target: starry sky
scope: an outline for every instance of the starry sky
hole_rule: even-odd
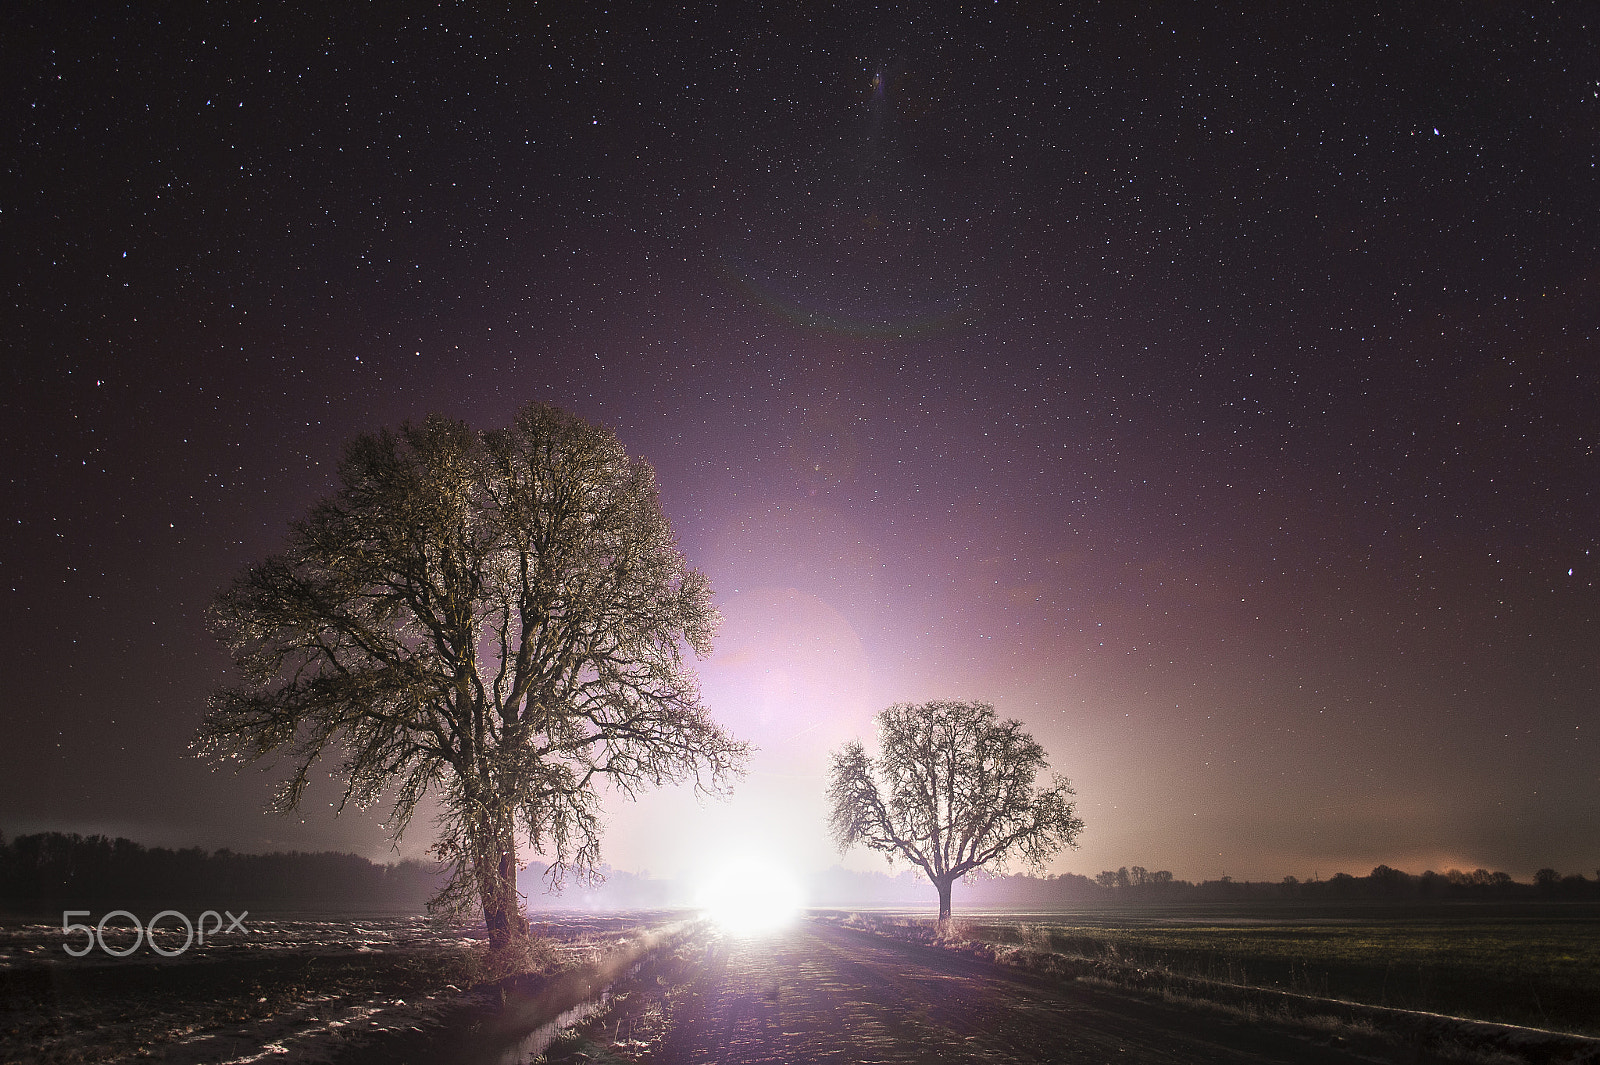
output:
[[[1372,867],[1588,871],[1600,866],[1600,555],[1600,39],[1586,5],[1252,5],[1141,12],[1132,4],[702,5],[676,8],[217,5],[200,12],[106,4],[28,5],[0,15],[0,596],[0,831],[106,831],[154,844],[344,850],[391,858],[378,811],[333,818],[326,782],[295,820],[261,814],[274,776],[210,772],[186,748],[229,660],[205,624],[208,603],[236,572],[280,547],[289,524],[330,491],[345,440],[436,411],[487,429],[537,399],[607,425],[653,466],[684,553],[710,576],[725,623],[699,674],[712,712],[760,750],[731,802],[702,806],[676,789],[611,807],[606,856],[617,868],[676,876],[723,852],[763,849],[804,870],[836,862],[822,823],[826,756],[892,702],[979,698],[1024,721],[1076,787],[1087,831],[1050,869],[1086,873],[1135,863],[1192,879],[1364,874]],[[420,854],[431,826],[420,816],[398,853]]]

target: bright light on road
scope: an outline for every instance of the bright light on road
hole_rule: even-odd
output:
[[[777,930],[795,920],[804,902],[799,885],[789,873],[765,860],[747,857],[732,861],[720,868],[704,883],[697,896],[698,905],[728,933],[740,935],[757,935]]]

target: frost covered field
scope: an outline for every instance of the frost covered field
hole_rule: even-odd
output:
[[[408,1032],[421,1032],[453,1010],[474,1008],[472,986],[482,978],[482,929],[441,929],[416,916],[248,915],[241,915],[245,931],[210,933],[204,946],[194,943],[176,957],[164,957],[144,941],[126,957],[112,957],[98,946],[77,958],[64,948],[84,949],[86,934],[64,935],[60,922],[0,920],[0,1062],[107,1062],[128,1058],[178,1063],[330,1061],[344,1051]],[[682,915],[662,913],[615,915],[562,914],[534,922],[554,949],[547,963],[557,970],[584,967]],[[105,949],[121,953],[138,942],[131,923],[119,918],[104,926]],[[157,931],[155,945],[171,955],[184,945],[184,924],[169,917]]]

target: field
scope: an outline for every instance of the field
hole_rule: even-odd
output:
[[[1246,999],[1278,992],[1600,1036],[1600,905],[1303,908],[1217,906],[966,915],[942,930],[926,916],[887,911],[819,914],[767,945],[744,943],[680,912],[550,916],[535,923],[545,939],[538,978],[500,981],[487,968],[480,938],[410,917],[250,917],[248,935],[223,936],[173,959],[150,954],[66,956],[61,928],[48,922],[0,921],[0,1063],[150,1060],[189,1065],[213,1061],[456,1062],[487,1060],[699,1061],[719,1040],[739,1039],[777,1061],[943,1060],[962,1045],[983,1045],[992,1063],[1055,1060],[1054,1040],[1069,1036],[1086,1055],[1116,1054],[1126,1062],[1180,1060],[1216,1045],[1278,1055],[1253,1060],[1300,1060],[1302,1042],[1272,1049],[1271,1040],[1291,1036],[1335,1055],[1359,1048],[1384,1060],[1416,1051],[1412,1037],[1314,1003],[1297,1017]],[[1562,1060],[1451,1022],[1443,1042],[1472,1051],[1436,1060],[1483,1062]],[[1020,984],[986,959],[1054,959]],[[132,937],[108,928],[107,946],[124,950]],[[1314,1032],[1306,1018],[1337,1023]]]
[[[338,1060],[356,1050],[434,1029],[463,1013],[497,1011],[501,1004],[485,989],[496,975],[486,965],[481,934],[435,927],[419,916],[314,916],[247,917],[248,933],[222,936],[171,959],[151,954],[147,946],[121,959],[96,950],[79,959],[67,955],[60,923],[18,920],[0,922],[0,1063],[84,1063],[153,1059],[170,1063]],[[633,946],[683,915],[651,913],[621,916],[565,914],[535,921],[546,945],[535,963],[548,974],[602,972],[604,959],[628,956]],[[107,928],[107,945],[116,952],[132,947],[131,929]],[[175,951],[182,941],[169,938],[165,949]]]
[[[966,938],[1062,954],[1119,970],[1248,985],[1400,1009],[1427,1011],[1510,1024],[1600,1035],[1600,906],[1589,904],[1304,907],[1222,905],[1065,913],[985,913],[958,917],[958,932]],[[894,921],[890,913],[866,916],[868,922]]]

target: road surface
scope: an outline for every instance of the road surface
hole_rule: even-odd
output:
[[[647,1059],[655,1065],[877,1063],[983,1062],[1000,1064],[1044,1062],[1132,1065],[1223,1062],[1343,1065],[1374,1060],[1337,1048],[1178,1006],[1122,996],[1106,990],[1033,978],[954,952],[889,940],[822,922],[805,921],[765,938],[717,938],[708,944],[704,958],[675,997],[670,1028]]]

